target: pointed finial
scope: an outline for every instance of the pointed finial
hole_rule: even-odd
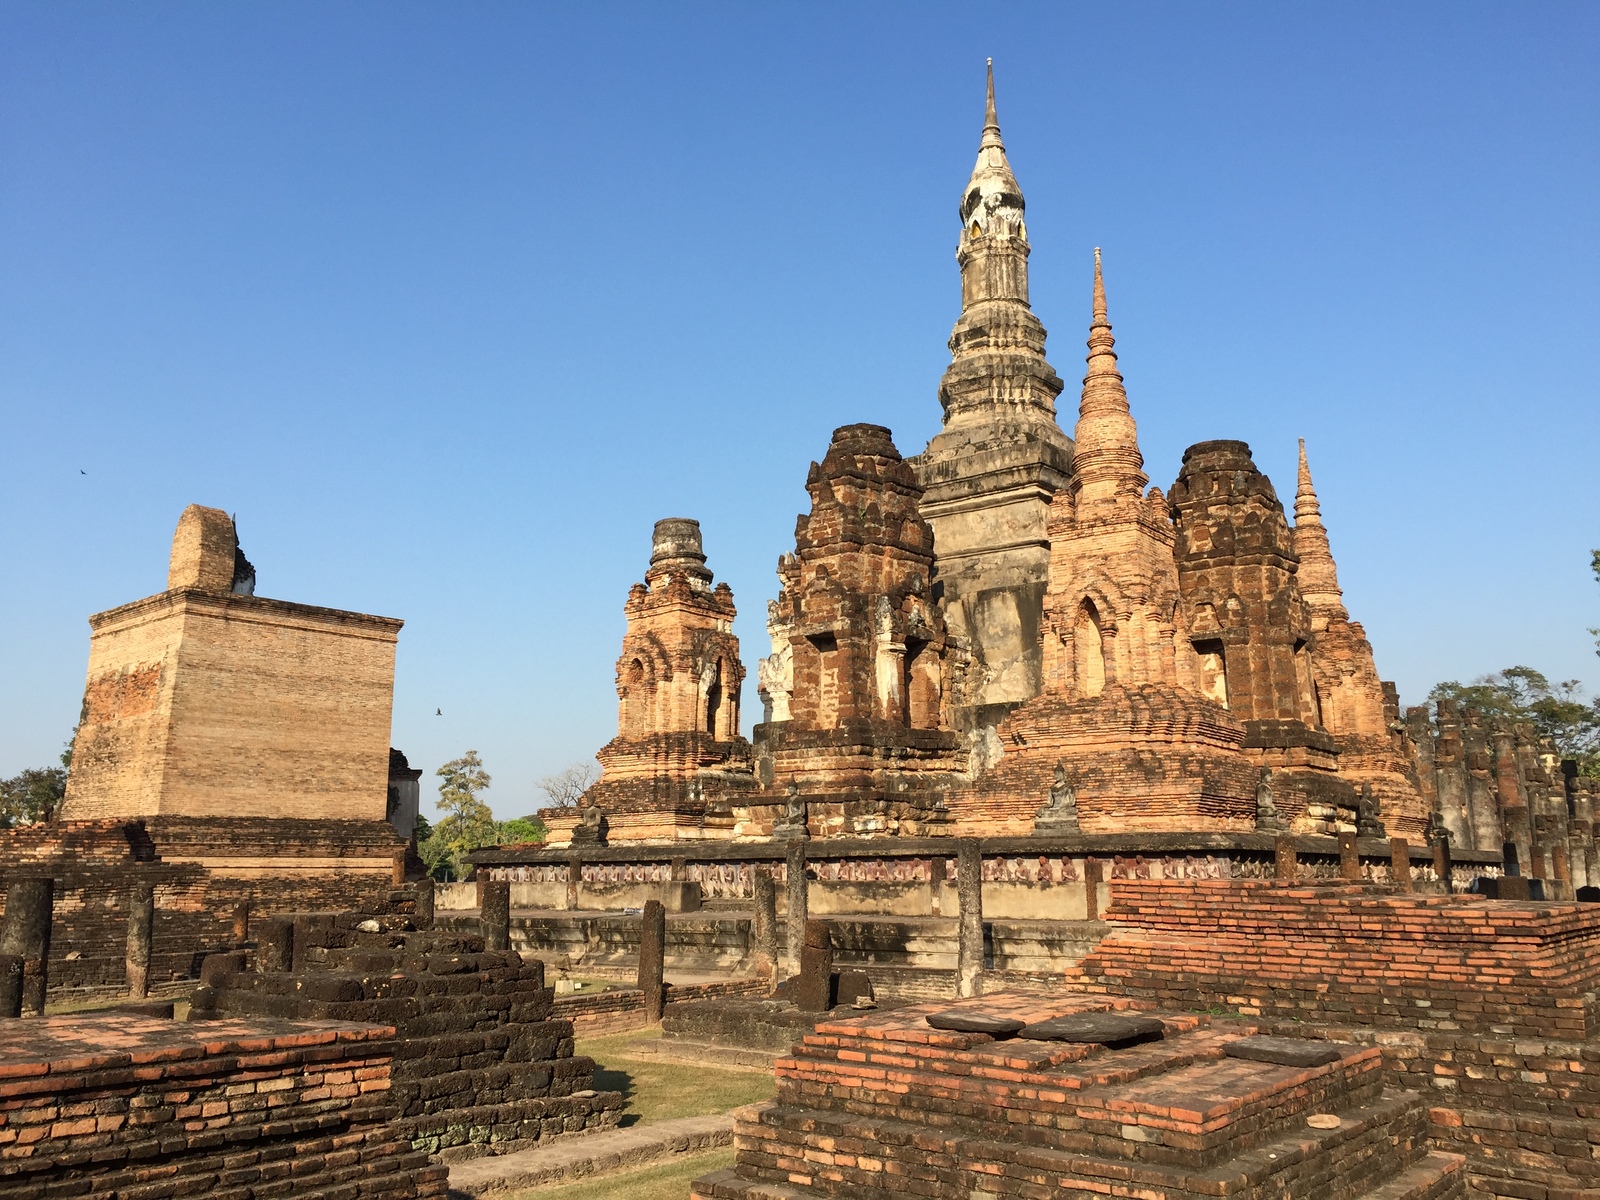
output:
[[[987,84],[985,129],[992,127],[998,130],[998,125],[994,87],[993,61],[991,57],[987,61]]]
[[[1315,524],[1320,525],[1320,503],[1314,488],[1306,454],[1304,438],[1299,438],[1297,490],[1294,507],[1297,526]]]
[[[1094,272],[1092,310],[1092,327],[1104,325],[1109,329],[1109,325],[1101,261],[1101,248],[1094,247]]]

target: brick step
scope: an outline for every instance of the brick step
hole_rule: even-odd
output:
[[[1397,1176],[1381,1184],[1363,1195],[1359,1200],[1460,1200],[1466,1196],[1467,1179],[1461,1156],[1436,1151],[1430,1153]]]
[[[1389,1092],[1367,1105],[1346,1112],[1339,1129],[1317,1131],[1303,1126],[1238,1157],[1207,1168],[1046,1148],[1024,1142],[1033,1132],[1019,1126],[1007,1140],[969,1138],[916,1121],[844,1115],[771,1103],[736,1113],[736,1144],[740,1147],[736,1174],[710,1176],[696,1183],[694,1194],[706,1200],[754,1200],[782,1196],[871,1200],[909,1194],[949,1200],[963,1200],[976,1189],[997,1196],[1035,1196],[1045,1187],[1062,1200],[1101,1197],[1118,1191],[1181,1200],[1257,1195],[1314,1197],[1318,1200],[1358,1200],[1383,1179],[1398,1175],[1424,1155],[1425,1117],[1417,1094]]]
[[[1342,1061],[1318,1068],[1296,1068],[1223,1057],[1222,1047],[1239,1033],[1203,1027],[1165,1040],[1115,1051],[1050,1043],[980,1042],[962,1054],[934,1046],[842,1038],[817,1038],[835,1045],[808,1045],[778,1066],[780,1101],[823,1111],[836,1111],[869,1117],[880,1111],[918,1121],[933,1113],[948,1127],[978,1137],[1003,1136],[1021,1120],[1031,1124],[1031,1139],[1065,1150],[1208,1166],[1291,1128],[1314,1111],[1338,1111],[1370,1103],[1379,1094],[1379,1056],[1373,1049],[1352,1047]],[[1066,1053],[1083,1054],[1082,1058],[1056,1061]],[[1130,1140],[1128,1129],[1139,1129],[1138,1141]]]

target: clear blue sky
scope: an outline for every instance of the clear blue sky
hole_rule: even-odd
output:
[[[502,817],[534,809],[538,777],[589,755],[615,731],[613,676],[627,587],[644,572],[654,518],[699,517],[713,568],[740,603],[749,715],[776,557],[791,546],[806,470],[838,423],[878,421],[912,454],[938,429],[936,389],[958,303],[956,204],[980,138],[984,57],[994,56],[1004,137],[1028,202],[1034,305],[1049,329],[1070,431],[1087,329],[1092,246],[1104,246],[1111,314],[1151,479],[1167,488],[1185,445],[1212,437],[1244,438],[1288,499],[1297,437],[1306,436],[1347,599],[1409,703],[1438,681],[1521,663],[1600,686],[1590,627],[1600,618],[1587,552],[1600,543],[1600,6],[1585,4],[982,5],[168,4],[0,3],[0,564],[0,774],[52,760],[76,720],[92,613],[161,590],[175,519],[190,501],[235,511],[264,595],[402,617],[393,741],[428,771],[471,746],[484,754]]]

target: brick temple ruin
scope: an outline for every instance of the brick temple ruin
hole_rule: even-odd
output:
[[[389,744],[398,620],[260,597],[230,516],[195,505],[181,514],[164,592],[93,616],[82,716],[62,811],[0,839],[0,1196],[446,1196],[448,1163],[600,1134],[619,1123],[624,1097],[598,1088],[573,1034],[663,1024],[661,1046],[693,1063],[772,1062],[777,1099],[734,1114],[735,1165],[694,1182],[695,1200],[1240,1196],[1401,1200],[1600,1199],[1600,906],[1596,790],[1531,730],[1447,702],[1403,713],[1343,595],[1303,441],[1291,516],[1242,441],[1191,445],[1170,488],[1150,487],[1113,334],[1100,251],[1094,251],[1085,373],[1070,438],[1057,419],[1060,380],[1029,302],[1026,209],[1000,134],[991,75],[977,163],[958,205],[962,302],[939,395],[944,426],[919,455],[903,456],[889,429],[863,422],[838,427],[805,479],[810,504],[779,562],[754,736],[741,734],[742,665],[731,589],[715,580],[697,521],[659,520],[617,658],[618,734],[598,752],[602,775],[575,806],[545,810],[552,842],[475,851],[476,880],[435,889],[410,854],[422,774]],[[636,987],[557,997],[548,970],[634,979]],[[126,997],[107,1013],[43,1016],[47,998]]]
[[[1001,138],[991,80],[977,163],[958,205],[961,306],[939,395],[945,425],[919,456],[903,458],[888,429],[863,423],[839,428],[806,479],[812,509],[797,520],[795,549],[778,560],[778,597],[767,606],[771,651],[757,671],[764,716],[747,745],[732,722],[741,672],[731,591],[711,584],[697,522],[662,520],[644,582],[631,591],[618,676],[619,734],[600,753],[601,779],[575,806],[544,810],[552,848],[484,856],[482,864],[516,883],[555,885],[566,863],[558,847],[611,851],[623,879],[649,879],[672,864],[707,876],[760,861],[759,846],[809,841],[974,837],[1035,846],[1046,855],[1113,834],[1159,872],[1247,874],[1262,835],[1430,841],[1442,831],[1491,875],[1507,863],[1561,897],[1599,881],[1591,782],[1566,774],[1527,728],[1491,728],[1476,712],[1400,710],[1396,688],[1380,678],[1370,641],[1344,605],[1330,539],[1302,440],[1291,516],[1243,442],[1220,440],[1190,446],[1169,489],[1150,486],[1115,345],[1099,249],[1094,254],[1086,369],[1071,438],[1056,420],[1062,382],[1045,356],[1046,331],[1029,304],[1026,207]],[[1204,836],[1220,854],[1199,865],[1169,840]],[[1045,875],[1082,872],[1082,855]]]

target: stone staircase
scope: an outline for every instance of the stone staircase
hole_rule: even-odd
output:
[[[1314,1067],[1231,1057],[1227,1048],[1255,1031],[1234,1021],[1222,1027],[1197,1014],[1160,1014],[1164,1037],[1124,1047],[941,1031],[926,1024],[929,1014],[954,1011],[1035,1022],[1071,1013],[1128,1009],[1126,1001],[1010,994],[953,1004],[936,1002],[824,1023],[777,1066],[778,1098],[735,1114],[736,1166],[695,1181],[694,1200],[808,1200],[913,1196],[953,1200],[1138,1197],[1142,1200],[1198,1200],[1203,1197],[1326,1200],[1441,1200],[1466,1194],[1460,1157],[1427,1150],[1427,1112],[1418,1094],[1384,1088],[1378,1048],[1339,1044],[1337,1060]]]

